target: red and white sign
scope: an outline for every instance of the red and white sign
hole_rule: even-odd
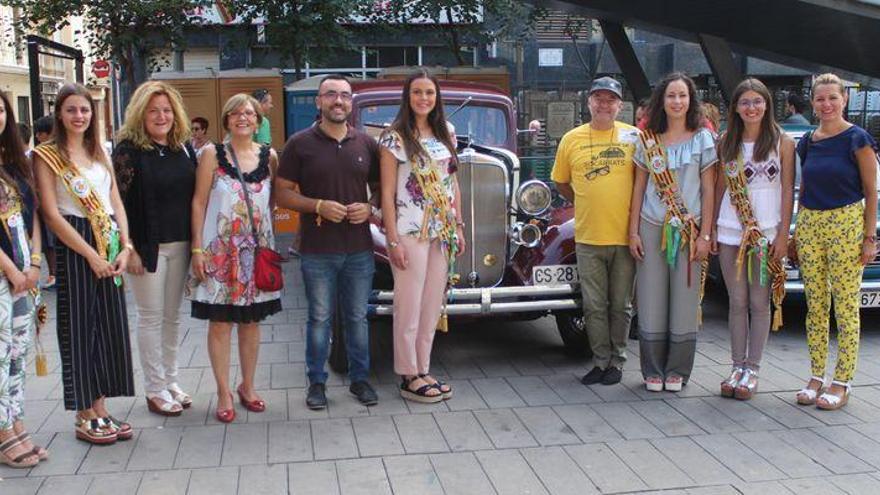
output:
[[[99,79],[107,78],[109,76],[111,68],[109,62],[103,59],[101,60],[96,60],[92,65],[92,72],[95,77]]]

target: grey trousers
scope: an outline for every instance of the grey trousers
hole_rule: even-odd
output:
[[[739,367],[745,366],[755,371],[759,370],[763,350],[769,334],[771,322],[770,303],[771,278],[764,287],[760,285],[760,278],[757,269],[759,265],[757,255],[753,256],[753,265],[752,282],[749,283],[747,269],[748,265],[745,261],[737,278],[736,259],[739,247],[719,244],[719,261],[729,298],[729,315],[728,324],[731,335],[731,354],[733,365]]]
[[[672,268],[667,264],[664,253],[660,251],[662,228],[641,220],[640,233],[644,250],[644,259],[638,264],[636,288],[639,316],[640,358],[643,378],[678,376],[686,383],[693,368],[697,336],[700,275],[700,262],[691,262],[691,277],[688,283],[688,255],[686,250],[679,251],[676,265]]]
[[[603,369],[613,366],[621,369],[626,359],[626,347],[632,314],[632,304],[635,264],[627,246],[600,246],[577,243],[576,248],[577,263],[583,302],[583,309],[586,329],[593,356],[594,365]]]

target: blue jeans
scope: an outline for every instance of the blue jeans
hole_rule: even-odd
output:
[[[308,304],[308,316],[306,342],[306,360],[309,383],[325,383],[328,375],[323,368],[329,356],[332,319],[337,299],[340,305],[340,317],[345,333],[345,341],[349,367],[349,377],[352,382],[364,380],[368,377],[370,365],[369,350],[369,329],[367,319],[368,300],[370,295],[375,267],[372,250],[349,254],[302,254],[301,265]]]

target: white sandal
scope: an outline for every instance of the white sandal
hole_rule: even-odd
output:
[[[173,383],[167,387],[168,392],[170,393],[173,399],[181,405],[184,409],[189,408],[192,404],[192,400],[191,396],[184,392],[177,383]]]
[[[173,399],[168,391],[164,391],[155,394],[151,393],[146,395],[146,401],[150,412],[164,416],[180,416],[183,409],[180,403]]]
[[[823,393],[826,385],[824,377],[811,376],[807,386],[797,392],[796,397],[797,404],[802,405],[816,405],[817,396]],[[817,389],[812,389],[808,386],[814,381],[820,382],[820,387]]]
[[[841,408],[847,404],[851,389],[851,384],[847,382],[841,382],[834,379],[830,384],[844,387],[844,391],[842,395],[839,396],[827,391],[820,395],[816,403],[817,408],[824,410],[836,410]]]

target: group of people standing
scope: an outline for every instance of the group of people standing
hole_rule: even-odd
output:
[[[211,143],[206,136],[208,121],[188,118],[179,92],[162,81],[145,82],[133,92],[111,156],[100,140],[95,103],[86,87],[67,83],[57,94],[52,135],[27,157],[8,100],[0,94],[0,282],[0,463],[28,468],[49,457],[47,450],[32,443],[22,421],[25,356],[34,326],[41,258],[41,222],[57,237],[57,325],[65,409],[75,411],[75,437],[97,445],[132,439],[133,426],[108,412],[106,398],[135,395],[124,285],[131,287],[137,311],[137,338],[148,410],[159,415],[178,416],[194,401],[180,384],[178,370],[180,305],[187,298],[192,317],[208,321],[208,351],[217,387],[216,418],[224,423],[235,420],[233,388],[229,378],[232,330],[237,333],[241,383],[234,389],[241,405],[259,414],[268,407],[254,388],[262,320],[282,310],[279,290],[261,289],[254,273],[260,250],[274,248],[272,220],[275,205],[303,212],[302,269],[309,306],[306,358],[310,385],[305,402],[314,410],[327,407],[325,364],[329,355],[330,329],[338,301],[349,361],[350,392],[364,405],[377,404],[378,396],[368,381],[370,370],[367,307],[374,267],[369,221],[380,198],[400,300],[395,301],[395,368],[402,377],[401,396],[428,403],[451,398],[452,388],[428,374],[432,340],[448,280],[449,265],[464,249],[457,182],[455,139],[445,120],[438,81],[421,71],[405,83],[400,114],[379,142],[348,124],[353,90],[344,76],[324,77],[315,101],[321,118],[311,127],[289,138],[280,160],[271,146],[266,112],[272,107],[271,94],[236,94],[225,103],[219,122],[227,136],[223,143]]]
[[[258,414],[268,407],[254,388],[261,321],[281,310],[280,292],[259,287],[254,273],[260,250],[274,248],[272,212],[275,205],[302,212],[302,271],[308,305],[306,332],[307,407],[326,408],[327,361],[334,317],[344,329],[351,393],[365,406],[378,403],[371,383],[367,308],[375,262],[368,218],[381,215],[394,279],[394,370],[401,376],[400,395],[411,401],[434,402],[450,399],[453,389],[430,374],[431,349],[455,258],[465,252],[454,129],[446,120],[439,84],[428,72],[418,71],[404,81],[398,115],[377,140],[349,125],[353,90],[347,78],[332,74],[322,79],[315,102],[320,119],[288,140],[279,158],[267,142],[271,95],[236,94],[225,103],[219,123],[227,137],[219,144],[206,139],[207,120],[187,117],[180,94],[165,82],[147,81],[133,93],[111,157],[102,146],[94,101],[85,87],[68,83],[57,94],[51,137],[26,156],[8,99],[0,93],[0,410],[0,462],[28,468],[49,457],[46,449],[33,444],[22,421],[25,357],[34,322],[41,256],[42,226],[56,237],[57,325],[65,409],[76,411],[75,434],[82,440],[100,445],[133,438],[133,426],[109,413],[105,398],[135,395],[124,284],[132,288],[137,312],[137,334],[147,407],[153,413],[175,417],[192,405],[193,398],[181,387],[178,371],[180,305],[188,298],[192,317],[208,321],[208,350],[217,388],[216,418],[224,423],[235,420],[233,385],[229,379],[232,330],[237,333],[241,383],[234,389],[242,406]],[[638,302],[641,368],[647,390],[680,391],[693,371],[707,258],[717,253],[729,294],[732,371],[720,386],[722,395],[748,399],[757,389],[762,350],[771,326],[778,326],[784,274],[782,258],[798,256],[808,301],[807,331],[813,374],[796,402],[833,410],[846,404],[856,364],[859,331],[858,296],[862,267],[876,255],[876,143],[865,131],[843,120],[847,94],[836,75],[819,75],[812,88],[812,104],[820,125],[796,146],[774,121],[770,92],[758,79],[746,79],[734,90],[726,129],[719,138],[705,128],[693,80],[676,72],[659,82],[647,106],[644,131],[616,121],[624,92],[612,77],[595,80],[588,96],[592,121],[567,133],[560,144],[552,175],[561,194],[574,202],[577,257],[587,329],[595,365],[582,382],[612,384],[621,381],[635,285]],[[825,381],[831,297],[838,321],[839,355],[832,382]],[[796,153],[803,164],[796,232],[790,240]]]
[[[774,120],[772,95],[761,81],[749,77],[735,88],[729,106],[726,129],[718,136],[705,127],[695,83],[683,73],[671,73],[656,86],[646,106],[643,131],[615,120],[624,96],[619,82],[606,76],[593,82],[588,99],[591,121],[565,134],[559,146],[552,174],[560,193],[574,203],[576,246],[586,328],[595,365],[582,379],[583,384],[612,384],[621,381],[634,297],[639,311],[638,328],[641,368],[646,390],[679,392],[689,379],[693,369],[708,257],[717,254],[729,298],[729,319],[732,371],[720,384],[720,395],[747,400],[756,392],[763,348],[771,330],[781,327],[785,277],[784,257],[800,264],[808,309],[806,325],[812,375],[796,398],[796,403],[834,410],[846,405],[855,371],[859,341],[859,292],[863,267],[877,255],[877,144],[867,132],[843,119],[848,95],[841,80],[831,73],[818,76],[813,83],[811,101],[819,125],[796,144]],[[832,298],[838,327],[838,358],[831,381],[826,378],[829,341],[829,317]],[[797,155],[800,160],[799,208],[793,237],[788,231],[793,217]]]

